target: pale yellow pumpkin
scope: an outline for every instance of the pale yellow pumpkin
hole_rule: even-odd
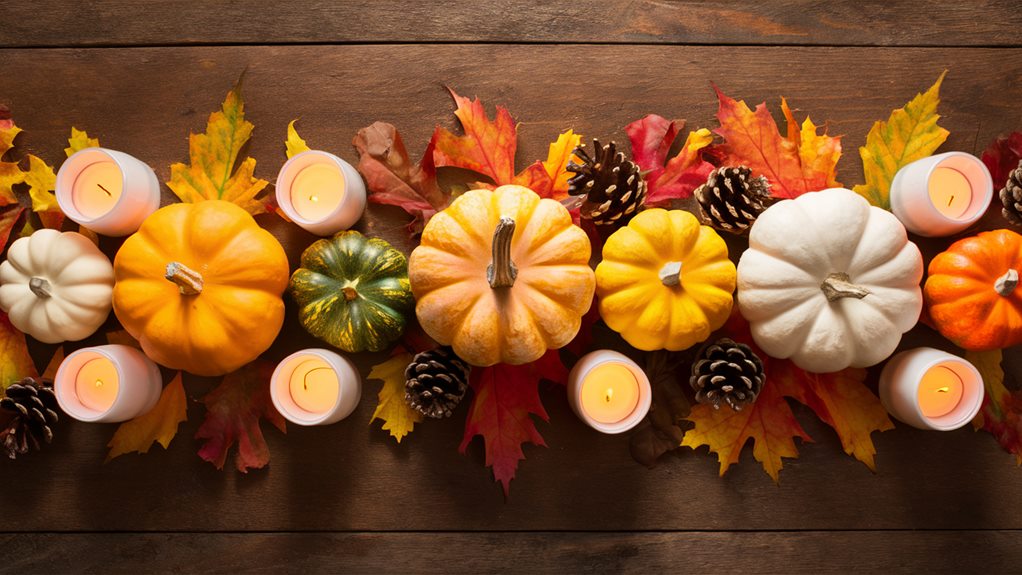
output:
[[[452,346],[456,354],[471,364],[485,367],[496,363],[523,364],[539,359],[547,350],[559,348],[571,341],[581,326],[581,317],[591,306],[595,284],[594,274],[588,264],[591,248],[587,235],[572,223],[569,213],[558,201],[543,199],[526,187],[507,185],[493,190],[472,190],[458,197],[449,207],[432,217],[423,231],[420,246],[413,251],[409,261],[410,286],[417,300],[416,313],[424,330],[439,343]]]
[[[603,259],[596,270],[600,315],[610,328],[620,333],[629,344],[641,350],[683,350],[708,338],[711,332],[721,327],[730,315],[736,281],[736,266],[729,260],[726,243],[712,228],[701,226],[693,214],[679,210],[650,209],[642,212],[608,238],[603,250]]]

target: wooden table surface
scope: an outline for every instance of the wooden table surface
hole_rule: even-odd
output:
[[[1022,472],[991,436],[966,429],[945,433],[898,429],[875,435],[878,473],[843,454],[837,436],[800,405],[795,413],[815,440],[785,465],[776,486],[747,452],[724,478],[718,478],[715,455],[684,449],[648,471],[629,457],[628,437],[597,434],[573,416],[561,389],[545,385],[542,398],[552,420],[538,426],[549,447],[528,446],[508,502],[484,465],[481,440],[459,455],[465,415],[420,426],[400,446],[369,422],[377,388],[370,384],[356,413],[339,424],[321,428],[289,427],[286,436],[264,425],[273,460],[268,468],[242,475],[229,468],[221,473],[195,455],[201,407],[191,403],[190,418],[169,448],[102,463],[113,425],[64,424],[49,451],[0,464],[0,572],[206,572],[338,570],[400,572],[569,571],[959,572],[1018,571],[1022,557]],[[1016,1],[757,1],[501,2],[497,0],[297,2],[131,0],[6,2],[0,9],[0,102],[12,108],[26,150],[58,164],[71,125],[151,164],[164,182],[172,162],[187,160],[187,132],[198,131],[244,69],[247,116],[257,127],[248,153],[258,160],[256,175],[272,180],[282,163],[285,127],[295,117],[308,143],[355,161],[350,142],[356,130],[378,119],[398,125],[414,157],[421,153],[435,125],[457,128],[445,85],[508,107],[520,123],[519,164],[545,156],[546,146],[564,129],[624,142],[623,126],[648,113],[687,119],[691,127],[715,127],[716,101],[709,82],[753,104],[768,99],[774,112],[779,95],[846,138],[837,178],[848,185],[863,181],[858,151],[871,124],[925,89],[947,68],[940,111],[951,134],[943,149],[979,153],[994,136],[1022,128],[1022,14]],[[361,228],[409,250],[401,211],[372,205]],[[271,357],[311,344],[291,314]],[[290,238],[292,265],[308,235],[279,231]],[[904,344],[934,340],[919,327]],[[203,381],[189,382],[190,399],[201,397]],[[363,376],[377,357],[357,359]]]

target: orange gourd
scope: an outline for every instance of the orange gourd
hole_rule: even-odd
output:
[[[1022,268],[1022,236],[1010,230],[1001,229],[982,233],[956,242],[932,260],[929,267],[929,275],[924,286],[924,296],[932,321],[941,334],[960,347],[971,350],[1001,349],[1022,343],[1022,289],[1018,289],[1019,273]]]
[[[270,233],[260,228],[245,210],[230,202],[212,200],[195,203],[172,204],[156,211],[146,219],[138,231],[125,241],[114,259],[115,284],[113,292],[113,310],[125,329],[138,340],[147,356],[165,366],[207,376],[226,374],[250,362],[269,347],[279,332],[284,318],[284,306],[281,296],[289,281],[288,261],[283,248]]]

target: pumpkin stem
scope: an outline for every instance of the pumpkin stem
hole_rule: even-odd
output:
[[[857,299],[861,299],[872,293],[870,290],[852,283],[847,273],[840,272],[829,274],[824,280],[820,287],[829,302],[833,302],[839,299],[849,297],[853,297]]]
[[[355,288],[351,286],[346,286],[341,289],[346,301],[351,301],[357,298],[358,294]]]
[[[681,283],[680,274],[683,262],[677,261],[675,262],[667,262],[659,271],[658,276],[664,286],[671,287],[679,286]]]
[[[52,296],[52,287],[48,280],[38,277],[31,277],[29,283],[29,288],[38,298],[48,298]]]
[[[487,279],[491,287],[495,289],[501,287],[513,287],[517,274],[517,269],[511,259],[511,242],[516,226],[515,220],[507,216],[501,216],[500,220],[494,231],[492,245],[492,261],[487,270]]]
[[[165,278],[170,281],[178,285],[182,295],[198,295],[203,290],[203,278],[199,273],[178,262],[172,262],[166,265]]]
[[[1019,274],[1017,270],[1013,269],[1009,269],[1006,273],[997,279],[994,286],[996,291],[1000,296],[1007,297],[1012,293],[1018,284],[1019,280]]]

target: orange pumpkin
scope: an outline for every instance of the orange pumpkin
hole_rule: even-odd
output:
[[[245,210],[229,202],[212,200],[200,202],[172,204],[155,212],[146,219],[139,230],[125,241],[114,259],[115,285],[113,292],[113,310],[125,329],[139,341],[145,354],[161,365],[201,375],[220,375],[237,369],[253,360],[270,346],[281,328],[284,317],[284,305],[281,296],[289,281],[288,260],[282,247],[270,233],[260,228]]]
[[[1022,289],[1018,289],[1019,273],[1022,268],[1022,236],[1012,231],[1002,229],[982,233],[956,242],[932,260],[929,267],[929,275],[924,286],[924,296],[931,319],[941,334],[960,347],[971,350],[1001,349],[1022,343]]]

